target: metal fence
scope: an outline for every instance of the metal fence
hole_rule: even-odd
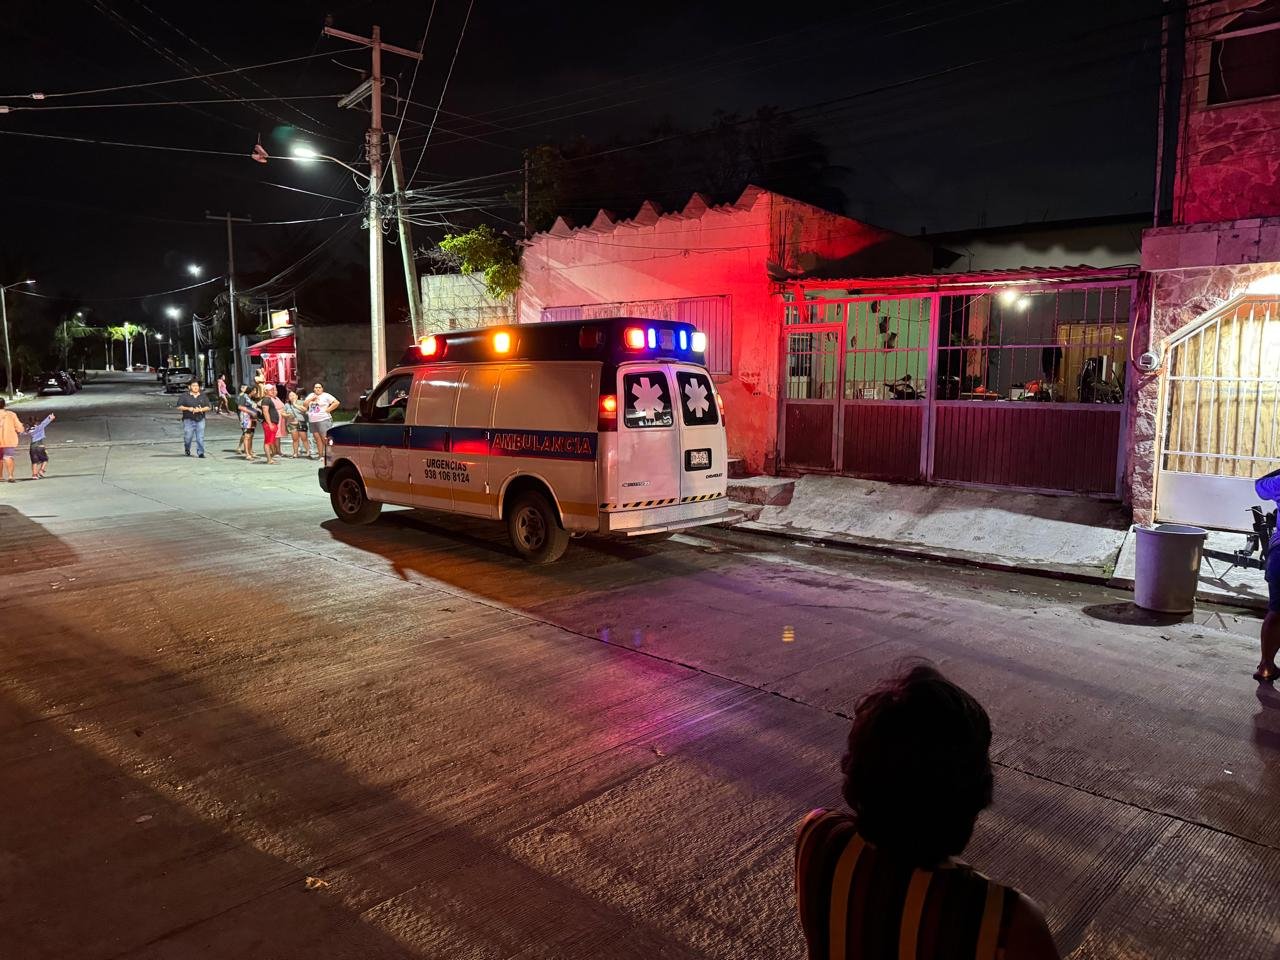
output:
[[[1118,492],[1125,375],[1133,283],[1114,283],[990,286],[911,295],[813,295],[784,303],[784,384],[781,446],[784,466],[895,480],[932,480],[1114,496]]]

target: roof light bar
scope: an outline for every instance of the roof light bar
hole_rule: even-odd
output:
[[[707,346],[707,336],[705,332],[701,331],[694,331],[692,335],[691,346],[694,353],[705,353]]]
[[[494,334],[493,341],[493,348],[496,353],[503,354],[510,352],[511,346],[511,335],[505,331],[501,331]]]

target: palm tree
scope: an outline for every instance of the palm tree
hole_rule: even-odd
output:
[[[106,341],[107,355],[107,368],[110,369],[113,363],[113,352],[111,344],[116,341],[125,341],[126,337],[126,324],[109,326],[104,329],[103,336]]]
[[[95,331],[83,322],[79,314],[75,314],[57,324],[54,331],[54,341],[58,348],[61,362],[60,366],[66,369],[69,365],[69,352],[75,340],[83,337],[92,335]]]
[[[133,353],[134,339],[140,334],[145,335],[145,328],[138,324],[127,322],[120,325],[123,336],[125,348],[125,366],[126,370],[132,370],[133,366]]]

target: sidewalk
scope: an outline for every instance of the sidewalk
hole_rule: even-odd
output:
[[[953,487],[894,484],[843,477],[808,475],[797,479],[761,477],[730,481],[729,496],[745,507],[750,519],[737,525],[740,529],[826,544],[847,546],[1100,583],[1131,590],[1133,584],[1135,540],[1126,510],[1119,504],[1075,497]],[[1261,571],[1236,569],[1227,574],[1227,562],[1205,559],[1198,598],[1256,608],[1266,607],[1266,587]],[[1243,546],[1244,535],[1213,532],[1206,546],[1229,552]]]

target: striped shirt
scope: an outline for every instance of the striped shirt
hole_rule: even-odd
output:
[[[809,814],[800,825],[796,848],[795,878],[800,915],[812,960],[995,960],[1003,943],[1017,897],[1016,890],[999,885],[961,863],[929,869],[916,868],[867,842],[858,833],[852,815],[820,809]]]

